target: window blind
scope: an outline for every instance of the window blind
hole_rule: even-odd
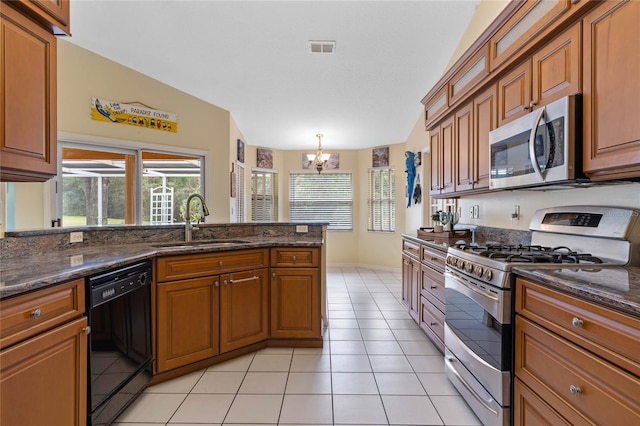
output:
[[[277,173],[273,172],[255,171],[252,174],[252,179],[251,220],[255,222],[274,222],[278,220],[277,209]]]
[[[244,196],[244,165],[236,161],[236,188],[235,211],[234,220],[236,223],[240,223],[244,222],[244,209],[245,205]]]
[[[290,173],[289,197],[290,217],[291,222],[320,221],[329,223],[327,230],[352,230],[353,217],[353,189],[351,173]]]
[[[395,232],[395,173],[393,168],[373,168],[368,170],[368,231],[381,232]]]

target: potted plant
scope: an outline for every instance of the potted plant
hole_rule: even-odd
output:
[[[442,210],[437,211],[431,215],[431,218],[434,223],[434,232],[443,232],[443,226],[441,223],[441,214],[444,213]]]

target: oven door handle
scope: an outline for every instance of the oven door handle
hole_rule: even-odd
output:
[[[479,304],[490,313],[493,317],[502,321],[504,314],[500,312],[501,308],[501,301],[499,297],[488,292],[482,291],[474,286],[465,284],[462,280],[446,270],[444,274],[445,278],[445,288],[449,288],[459,292],[467,296]]]
[[[455,358],[447,356],[445,356],[445,363],[449,363],[449,367],[448,371],[454,374],[461,384],[466,388],[470,395],[474,397],[487,411],[491,412],[494,416],[498,416],[498,412],[491,407],[485,400],[480,397],[464,379],[458,372],[452,364]]]
[[[543,182],[545,179],[546,168],[545,172],[541,171],[537,158],[535,151],[535,140],[539,124],[545,112],[546,107],[542,107],[539,112],[533,123],[529,139],[529,149],[530,159],[533,167],[537,174]],[[548,160],[545,156],[545,164],[547,164]],[[546,155],[546,149],[545,152]]]

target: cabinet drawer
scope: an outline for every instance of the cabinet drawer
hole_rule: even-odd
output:
[[[441,352],[444,352],[444,330],[445,314],[441,312],[425,298],[421,296],[420,319],[420,325],[423,330],[439,348]]]
[[[403,253],[408,255],[419,260],[420,256],[421,246],[417,243],[412,242],[407,240],[403,240]]]
[[[85,311],[85,281],[81,279],[5,300],[0,301],[0,347],[3,348],[50,329],[82,315]]]
[[[422,246],[422,255],[421,259],[422,263],[442,272],[444,272],[445,265],[446,253],[433,249]]]
[[[516,295],[516,311],[552,331],[591,351],[639,376],[640,372],[640,319],[610,310],[534,283],[518,277]]]
[[[156,276],[158,282],[186,279],[254,268],[262,268],[268,266],[268,249],[255,249],[253,250],[243,250],[224,252],[193,255],[172,256],[162,257],[157,259],[157,265]]]
[[[437,271],[423,265],[421,268],[422,274],[421,295],[427,298],[441,311],[445,312],[445,293],[444,278],[442,272]]]
[[[636,398],[640,387],[640,379],[524,318],[518,315],[516,321],[515,374],[545,401],[551,403],[558,398],[586,416],[595,424],[627,425],[640,423],[640,401]],[[556,410],[563,410],[562,404],[557,404]]]
[[[319,250],[316,248],[271,248],[271,267],[319,267]]]

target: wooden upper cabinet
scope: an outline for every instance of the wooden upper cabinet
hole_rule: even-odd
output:
[[[516,67],[498,81],[499,121],[499,126],[503,125],[530,112],[531,104],[531,60],[529,59]]]
[[[473,189],[474,177],[474,164],[475,144],[473,138],[473,104],[469,103],[458,110],[455,115],[455,140],[457,145],[455,162],[456,166],[455,183],[456,191],[464,191]]]
[[[455,163],[454,117],[450,117],[443,122],[441,126],[441,142],[443,158],[442,167],[441,194],[450,194],[455,192],[455,172],[456,174]]]
[[[568,11],[571,6],[571,0],[547,0],[543,1],[532,1],[524,2],[522,6],[514,14],[505,25],[500,28],[491,38],[489,42],[489,55],[490,69],[494,70],[508,59],[515,54],[534,38],[550,26],[562,15]]]
[[[430,195],[436,195],[440,193],[442,177],[441,179],[442,161],[442,149],[440,135],[440,128],[436,128],[429,131],[430,149]]]
[[[498,101],[497,86],[494,84],[487,89],[475,96],[473,103],[473,119],[474,117],[473,130],[474,151],[473,162],[473,189],[485,189],[489,188],[490,166],[490,157],[489,132],[498,126]]]
[[[532,62],[533,69],[532,74],[532,101],[538,106],[542,106],[568,95],[572,95],[581,92],[581,31],[581,26],[577,24],[547,44],[533,55]]]
[[[477,52],[452,78],[449,85],[450,90],[449,95],[450,103],[453,104],[463,97],[467,93],[474,88],[475,85],[489,74],[488,45],[487,44]]]
[[[635,177],[640,176],[640,104],[638,96],[640,92],[640,50],[637,45],[640,38],[640,1],[607,1],[586,15],[583,21],[584,65],[584,88],[583,93],[584,127],[583,166],[586,173],[593,180]]]
[[[448,85],[444,85],[432,98],[431,96],[425,105],[426,129],[431,130],[432,128],[432,124],[438,119],[446,112],[449,105],[448,94]]]
[[[19,7],[32,16],[42,24],[48,27],[53,34],[60,35],[71,35],[70,26],[70,0],[18,0]]]
[[[0,119],[0,181],[44,181],[56,175],[57,171],[57,117],[56,112],[57,104],[56,89],[57,85],[56,38],[49,31],[2,1],[0,28],[0,66],[1,70]]]

